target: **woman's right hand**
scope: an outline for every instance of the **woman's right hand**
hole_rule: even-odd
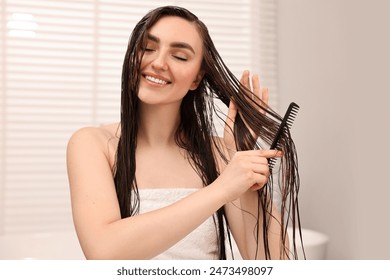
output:
[[[250,150],[248,151],[242,151],[236,152],[224,170],[214,182],[219,188],[223,189],[226,202],[232,201],[238,198],[250,189],[253,191],[260,189],[267,183],[270,171],[269,172],[268,158],[278,157],[282,157],[282,152],[275,150]]]

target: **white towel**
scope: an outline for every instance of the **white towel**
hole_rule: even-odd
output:
[[[206,221],[180,241],[166,251],[155,257],[154,259],[161,260],[198,259],[200,260],[209,259],[218,259],[217,231],[212,217],[209,217]],[[174,203],[196,191],[198,189],[190,188],[139,188],[140,202],[140,214],[159,209]]]

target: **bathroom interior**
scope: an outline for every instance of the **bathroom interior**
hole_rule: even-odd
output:
[[[291,101],[300,105],[300,110],[291,131],[298,151],[300,178],[299,206],[303,231],[303,243],[307,259],[326,260],[361,260],[390,259],[390,225],[388,217],[387,199],[390,195],[390,185],[387,181],[390,135],[388,127],[390,96],[388,77],[390,70],[390,36],[388,31],[390,2],[378,0],[277,0],[151,1],[96,0],[90,1],[56,1],[42,0],[32,1],[0,0],[0,260],[15,259],[84,259],[72,222],[65,156],[67,142],[72,133],[80,127],[99,125],[117,121],[119,116],[120,80],[122,59],[132,27],[150,9],[163,5],[177,5],[185,7],[197,14],[207,25],[221,55],[237,77],[245,68],[260,74],[262,85],[269,87],[271,106],[282,115]]]

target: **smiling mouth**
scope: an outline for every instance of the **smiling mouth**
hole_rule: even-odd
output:
[[[156,84],[163,85],[170,84],[171,82],[159,79],[148,75],[144,75],[145,79],[151,82]]]

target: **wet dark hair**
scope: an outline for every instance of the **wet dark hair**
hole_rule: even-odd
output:
[[[195,90],[190,90],[183,98],[180,109],[180,123],[176,132],[176,143],[188,153],[192,166],[202,179],[204,186],[211,184],[219,175],[217,164],[217,157],[221,157],[227,164],[228,158],[217,143],[215,137],[216,131],[214,126],[213,113],[224,121],[226,117],[221,112],[214,104],[213,99],[218,97],[227,107],[233,99],[239,111],[233,128],[237,151],[257,149],[262,149],[270,145],[277,131],[282,118],[248,91],[238,80],[226,66],[217,51],[209,34],[207,27],[194,14],[183,8],[174,6],[166,6],[152,10],[143,17],[135,27],[131,35],[124,60],[122,73],[121,108],[121,133],[119,141],[114,169],[115,176],[114,180],[122,218],[138,214],[140,201],[135,173],[136,167],[135,153],[137,145],[138,121],[138,93],[140,74],[140,66],[147,39],[147,32],[161,17],[174,16],[182,18],[194,24],[203,40],[203,58],[201,69],[204,74],[200,83]],[[281,199],[281,244],[286,243],[287,233],[287,226],[292,220],[292,226],[300,228],[298,205],[297,197],[299,185],[296,150],[290,134],[287,130],[282,136],[280,143],[280,148],[284,154],[278,169],[275,173],[278,177]],[[263,213],[263,225],[257,224],[256,234],[262,225],[264,240],[260,241],[255,233],[256,242],[264,242],[265,254],[266,259],[271,258],[268,242],[268,229],[270,222],[274,191],[272,175],[267,184],[258,193],[259,210],[257,214]],[[220,259],[226,259],[225,235],[229,228],[224,208],[222,206],[216,213],[216,227],[218,239],[218,250]],[[285,255],[290,256],[283,244],[281,250],[281,256]],[[254,138],[248,127],[260,137],[261,141]],[[297,256],[295,243],[293,241],[293,256]],[[259,109],[265,110],[266,114],[259,113]],[[227,234],[228,239],[230,243],[230,234]]]

